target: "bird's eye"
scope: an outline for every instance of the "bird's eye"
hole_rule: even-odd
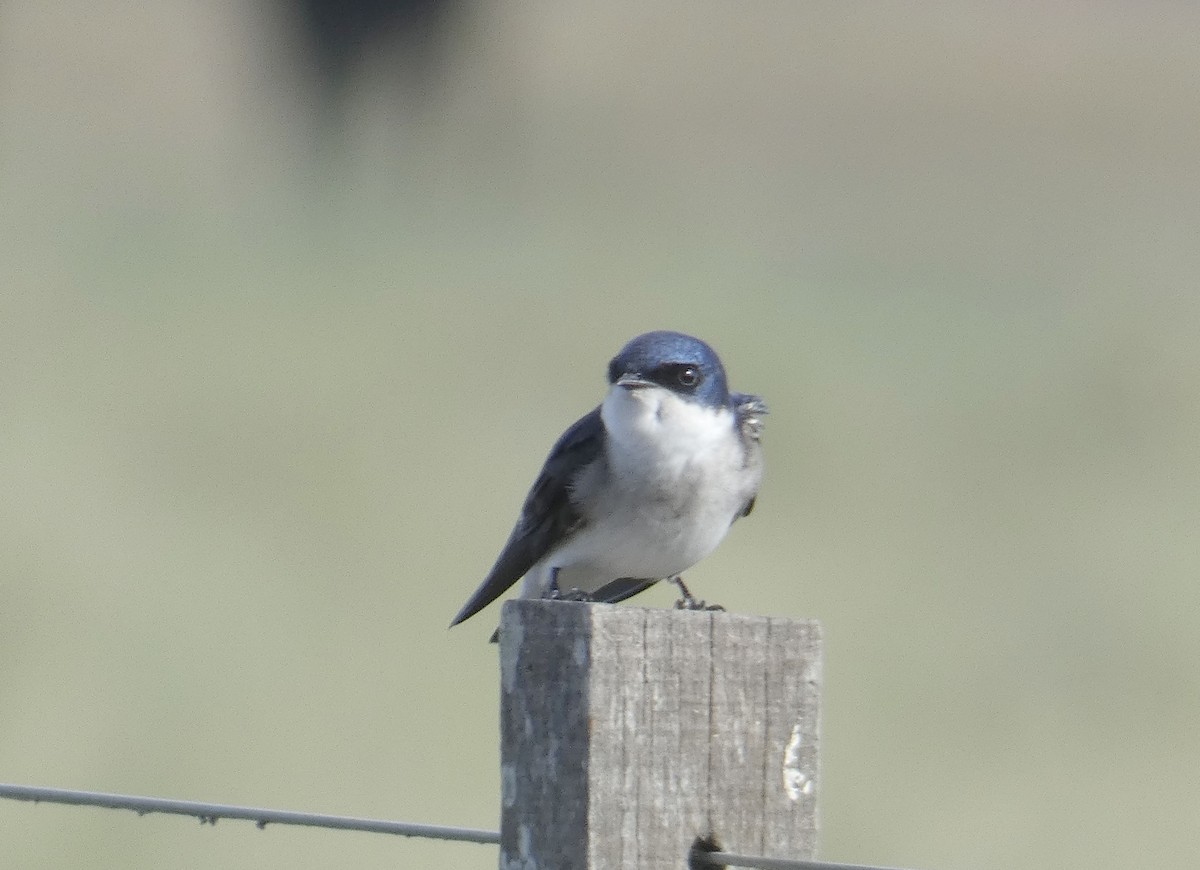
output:
[[[648,374],[648,379],[668,389],[677,391],[681,390],[690,391],[695,389],[704,379],[699,365],[680,363],[666,363],[655,368]]]

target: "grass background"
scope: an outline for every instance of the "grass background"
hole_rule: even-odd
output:
[[[628,337],[652,327],[696,332],[721,350],[734,386],[768,398],[768,475],[757,510],[688,580],[733,611],[821,618],[828,639],[821,794],[823,858],[923,868],[1194,867],[1200,859],[1200,630],[1200,293],[1200,7],[1182,3],[536,3],[484,0],[455,19],[443,69],[415,88],[384,60],[366,65],[337,129],[322,130],[271,8],[245,2],[100,2],[72,9],[11,0],[0,15],[0,780],[484,827],[498,824],[497,685],[491,611],[451,633],[444,626],[489,566],[552,439],[602,396],[604,364]],[[8,868],[495,867],[493,848],[223,822],[214,830],[183,819],[0,802],[0,857]],[[669,590],[652,590],[638,604],[667,606]]]

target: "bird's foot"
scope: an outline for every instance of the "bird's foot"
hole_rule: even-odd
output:
[[[573,588],[567,591],[563,591],[554,586],[546,597],[553,600],[590,603],[596,600],[592,594],[584,591],[577,588]]]
[[[674,605],[675,609],[695,611],[725,611],[724,607],[717,604],[709,604],[704,600],[695,598],[685,584],[681,576],[676,575],[667,579],[678,588],[682,596]]]

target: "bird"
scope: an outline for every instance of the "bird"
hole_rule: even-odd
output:
[[[677,606],[702,609],[708,605],[694,598],[679,575],[713,552],[735,521],[750,514],[759,491],[763,471],[762,430],[767,404],[757,395],[729,391],[725,369],[717,353],[705,341],[679,332],[659,330],[633,337],[611,360],[607,369],[608,390],[601,404],[570,426],[555,443],[528,494],[512,532],[488,574],[450,623],[453,628],[488,606],[524,577],[520,597],[617,603],[643,591],[662,579],[675,581],[684,597]]]

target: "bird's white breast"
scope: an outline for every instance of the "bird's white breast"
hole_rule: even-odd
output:
[[[654,387],[613,387],[600,409],[607,433],[605,460],[584,472],[574,483],[572,499],[588,519],[585,527],[551,555],[544,568],[559,567],[559,588],[589,591],[620,577],[663,578],[682,572],[713,551],[759,486],[760,464],[748,458],[729,407],[714,408],[688,401],[665,389]]]

